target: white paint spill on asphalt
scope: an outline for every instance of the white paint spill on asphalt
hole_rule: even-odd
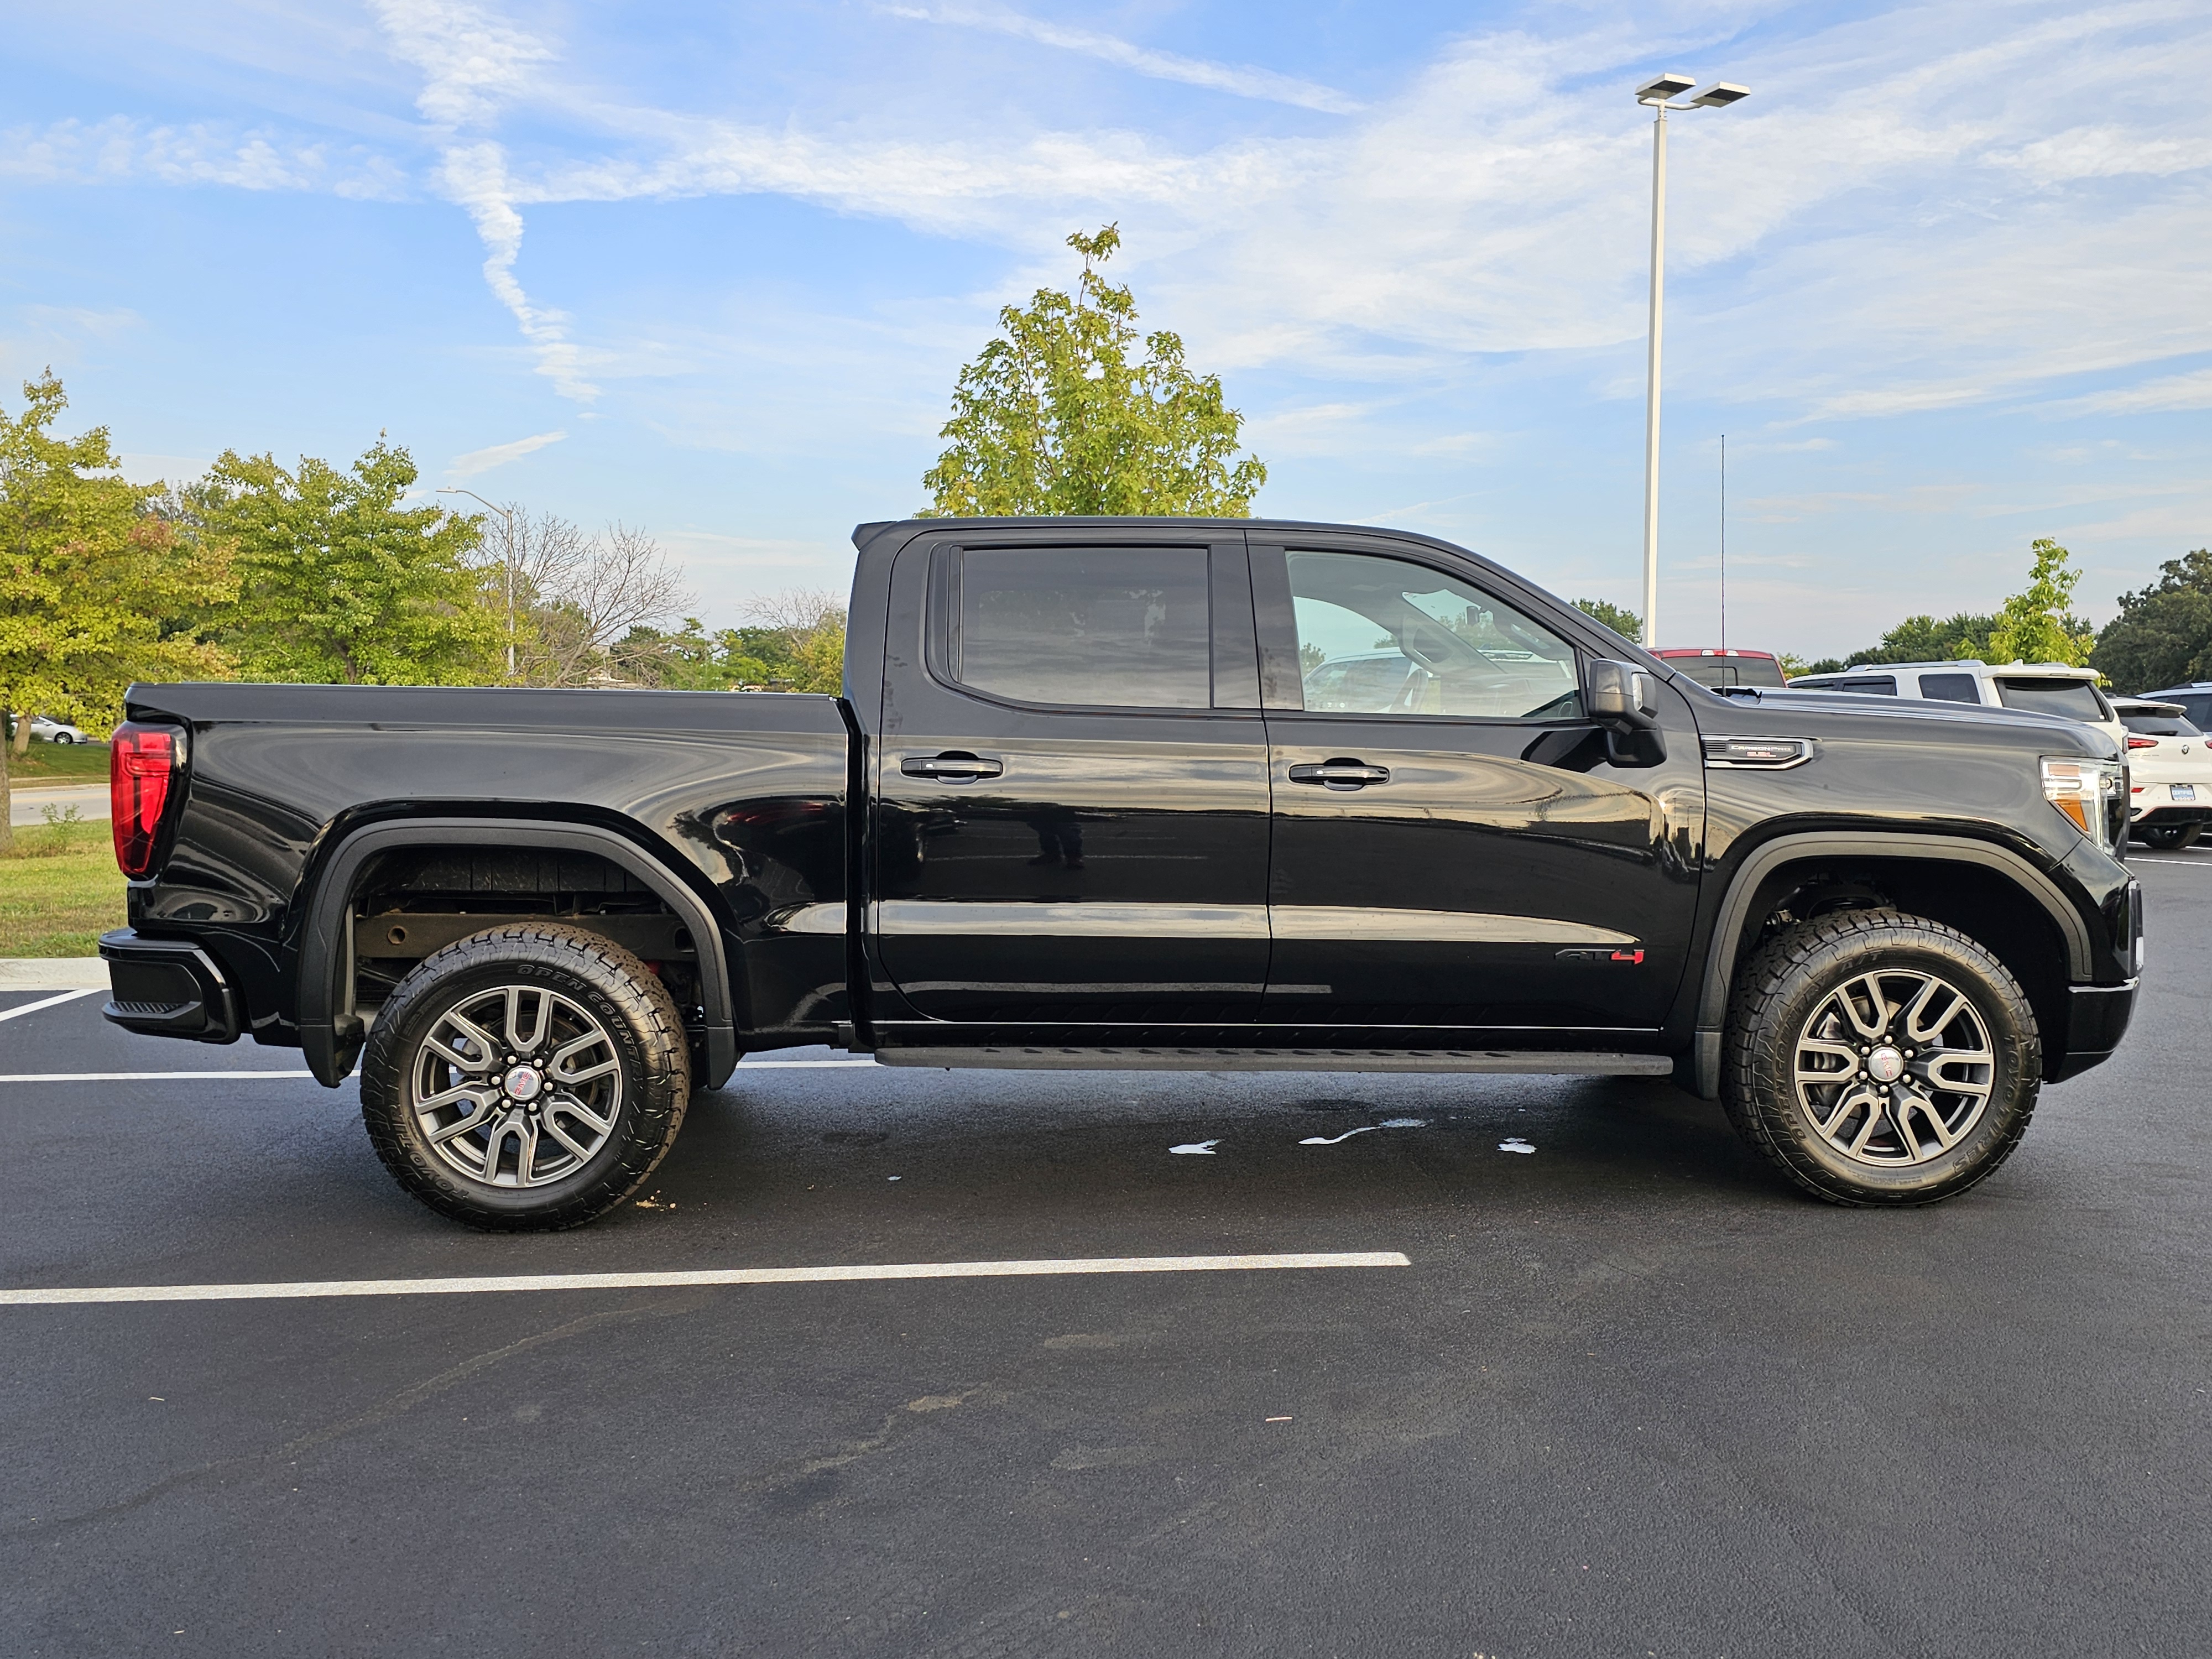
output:
[[[1536,1150],[1532,1144],[1519,1137],[1512,1137],[1498,1144],[1498,1151],[1513,1153],[1531,1154]]]
[[[1298,1144],[1304,1146],[1331,1146],[1338,1144],[1359,1133],[1374,1132],[1377,1126],[1370,1125],[1351,1129],[1334,1138],[1314,1137],[1304,1138]]]
[[[1219,1143],[1218,1138],[1214,1139],[1176,1145],[1169,1149],[1170,1155],[1216,1155],[1214,1150]]]

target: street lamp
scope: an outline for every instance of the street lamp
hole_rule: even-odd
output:
[[[1643,643],[1649,648],[1656,645],[1659,447],[1668,112],[1700,107],[1724,107],[1749,95],[1747,87],[1717,82],[1681,105],[1669,101],[1693,87],[1695,78],[1672,72],[1654,78],[1635,89],[1637,102],[1655,108],[1647,406],[1646,478],[1644,515]]]
[[[506,524],[505,559],[507,569],[507,603],[508,629],[507,673],[510,680],[516,673],[515,614],[515,538],[512,509],[497,506],[471,490],[455,487],[440,487],[435,493],[464,495],[477,501],[489,510],[501,514]]]

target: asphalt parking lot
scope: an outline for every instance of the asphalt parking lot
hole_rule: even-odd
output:
[[[2129,1048],[2107,1068],[2049,1091],[2020,1152],[1980,1190],[1926,1212],[1843,1212],[1797,1198],[1735,1140],[1717,1109],[1661,1085],[1614,1080],[912,1073],[851,1064],[752,1066],[696,1104],[681,1142],[638,1203],[565,1236],[483,1237],[419,1210],[386,1179],[362,1133],[354,1093],[274,1075],[0,1084],[0,1287],[113,1286],[1238,1254],[1398,1251],[1408,1265],[0,1308],[0,1650],[9,1654],[1356,1655],[2178,1654],[2203,1650],[2212,1589],[2212,1154],[2204,990],[2212,975],[2212,852],[2142,855],[2152,961]],[[0,1073],[296,1070],[295,1052],[133,1040],[100,1024],[93,995],[0,1022]]]

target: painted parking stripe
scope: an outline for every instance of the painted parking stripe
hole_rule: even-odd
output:
[[[918,1279],[1142,1273],[1179,1273],[1295,1269],[1410,1267],[1410,1258],[1399,1251],[1060,1259],[596,1273],[0,1290],[0,1306],[16,1306],[463,1294],[517,1291],[641,1289]]]
[[[93,988],[67,991],[42,1000],[0,1012],[0,1021],[13,1019],[86,996],[96,994]]]
[[[864,1066],[875,1067],[880,1063],[872,1058],[850,1058],[810,1060],[742,1060],[737,1069],[742,1071],[779,1068],[788,1069],[817,1069],[830,1067]]]
[[[246,1069],[223,1071],[180,1071],[0,1074],[0,1083],[52,1083],[155,1081],[183,1079],[294,1079],[312,1078],[313,1073],[307,1070]]]

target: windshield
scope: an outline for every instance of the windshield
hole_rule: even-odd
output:
[[[2002,703],[2008,708],[2060,716],[2080,721],[2095,723],[2113,718],[2095,685],[2085,680],[2000,678],[1996,682]]]

